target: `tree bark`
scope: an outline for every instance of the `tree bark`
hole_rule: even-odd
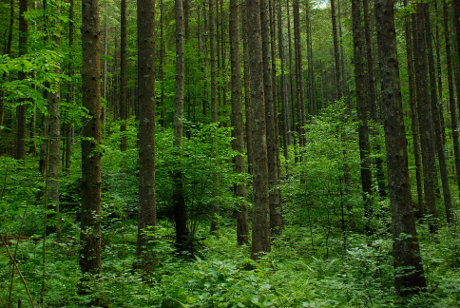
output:
[[[265,114],[267,145],[268,171],[270,208],[270,220],[271,234],[273,235],[280,232],[282,225],[282,221],[279,189],[276,188],[278,183],[277,163],[276,156],[278,155],[276,147],[277,140],[275,133],[274,99],[272,89],[272,75],[270,65],[271,60],[270,51],[270,47],[269,26],[270,22],[269,17],[268,4],[267,0],[259,0],[260,2],[262,41],[263,71],[265,110]]]
[[[82,46],[83,51],[82,74],[83,103],[88,112],[89,118],[83,127],[82,134],[82,185],[81,242],[81,249],[79,263],[83,274],[99,275],[101,271],[101,225],[100,221],[101,199],[101,153],[100,149],[101,139],[101,108],[100,104],[101,90],[100,77],[101,73],[100,64],[100,33],[98,0],[83,0],[82,5]]]
[[[20,160],[25,160],[25,149],[26,127],[26,120],[27,104],[25,104],[25,100],[21,99],[18,103],[20,104],[16,108],[16,125],[15,148],[15,159]],[[28,8],[27,0],[19,0],[19,34],[18,53],[18,57],[27,54],[28,28],[28,24],[25,18]],[[21,70],[18,74],[18,80],[22,80],[26,79],[26,73]]]
[[[363,31],[361,13],[361,0],[352,0],[352,12],[354,59],[355,72],[356,94],[356,100],[359,123],[358,134],[359,140],[360,166],[362,190],[364,205],[364,212],[366,232],[369,236],[372,232],[370,224],[372,215],[372,176],[370,160],[370,144],[369,139],[368,114],[368,107],[369,95],[367,87],[365,65],[365,43],[362,35]]]
[[[231,80],[232,94],[231,98],[232,106],[232,117],[233,135],[232,148],[242,154],[234,157],[235,171],[240,174],[245,173],[244,142],[243,104],[242,99],[241,65],[240,62],[240,41],[239,18],[239,0],[230,0],[229,28],[230,40],[231,74]],[[247,193],[245,183],[235,184],[235,195],[238,199],[237,210],[237,241],[239,245],[248,243],[249,239],[249,232],[248,211],[246,201]]]
[[[138,138],[139,154],[139,201],[138,230],[136,254],[140,263],[139,266],[145,272],[152,270],[151,267],[154,262],[154,258],[146,247],[148,244],[148,237],[144,235],[144,231],[151,230],[156,224],[155,174],[155,67],[154,63],[155,45],[155,0],[137,0],[138,51],[138,102],[139,108],[138,112],[139,128]]]
[[[126,0],[121,0],[121,19],[120,26],[121,30],[120,51],[120,115],[121,125],[120,129],[121,133],[121,140],[120,149],[123,153],[127,148],[126,127],[128,115],[127,88],[127,57],[126,53],[127,43],[127,20],[126,11],[127,7]]]
[[[267,154],[265,109],[262,55],[262,42],[260,2],[259,0],[246,0],[247,6],[248,36],[249,49],[251,50],[249,55],[250,61],[251,97],[251,109],[253,120],[253,146],[254,156],[253,169],[254,167],[253,187],[254,193],[252,237],[252,241],[251,258],[258,259],[261,253],[270,252],[270,214],[268,184],[268,169]]]
[[[445,41],[447,71],[447,75],[449,96],[449,105],[451,122],[452,138],[453,145],[454,151],[454,158],[456,174],[457,187],[460,194],[460,154],[458,124],[456,107],[455,100],[454,86],[453,81],[452,62],[451,47],[450,43],[449,32],[448,7],[447,0],[443,0],[443,21]]]
[[[184,36],[183,9],[183,4],[182,0],[175,0],[176,37],[176,81],[175,106],[174,129],[174,145],[177,157],[180,157],[180,149],[182,145],[183,131],[183,124],[182,120],[183,116],[184,94]],[[176,246],[181,251],[191,251],[191,241],[189,231],[187,225],[187,212],[183,189],[183,181],[180,160],[178,158],[173,175],[173,193],[174,213],[176,228]]]
[[[375,0],[375,10],[380,69],[382,96],[382,112],[384,120],[385,139],[386,143],[388,177],[390,201],[393,230],[393,251],[395,274],[395,286],[398,293],[402,296],[418,293],[425,290],[426,284],[422,264],[411,203],[411,193],[408,167],[407,144],[402,109],[402,102],[399,78],[398,59],[396,45],[396,34],[394,24],[394,0]]]
[[[294,27],[294,37],[295,59],[296,85],[297,112],[298,114],[298,123],[299,145],[302,149],[305,145],[304,127],[306,123],[306,117],[303,90],[302,63],[300,28],[299,5],[299,0],[294,0],[293,3]]]
[[[242,16],[243,48],[244,79],[244,93],[245,115],[246,121],[245,125],[246,135],[247,156],[248,166],[248,173],[253,175],[253,149],[252,126],[251,103],[250,80],[249,58],[248,35],[247,22],[246,5],[246,1],[242,0],[243,2]]]
[[[307,50],[308,72],[308,79],[309,83],[308,87],[309,91],[309,107],[310,105],[309,111],[310,115],[316,115],[317,111],[317,108],[315,92],[315,82],[314,75],[313,56],[312,39],[311,22],[311,16],[310,16],[312,12],[311,8],[310,1],[306,1],[306,12],[305,14],[306,18]]]
[[[282,8],[281,1],[277,1],[277,8],[278,30],[278,51],[281,64],[281,80],[280,95],[282,103],[283,132],[284,148],[283,150],[286,164],[286,175],[289,176],[289,162],[288,147],[291,143],[291,137],[290,139],[291,130],[290,121],[289,98],[287,80],[285,72],[286,58],[285,56],[282,19]]]
[[[338,36],[337,32],[336,9],[336,0],[330,0],[331,10],[331,16],[332,28],[333,38],[334,52],[335,68],[336,90],[337,92],[336,99],[340,99],[343,95],[342,83],[339,52]]]
[[[410,28],[410,18],[408,14],[405,18],[405,29],[406,49],[407,63],[408,67],[409,99],[411,122],[411,127],[413,143],[414,153],[415,169],[418,204],[418,215],[423,217],[424,210],[421,165],[420,157],[419,134],[418,117],[416,105],[416,92],[414,76],[415,72],[414,70],[413,51],[413,43]],[[404,0],[404,5],[408,6],[408,0]]]
[[[431,232],[436,232],[437,228],[436,221],[437,217],[435,187],[435,180],[437,182],[434,150],[433,129],[433,120],[430,102],[430,97],[428,81],[428,74],[426,48],[423,8],[424,4],[416,3],[416,13],[413,17],[413,31],[415,39],[414,44],[416,88],[417,96],[418,116],[421,139],[421,148],[424,182],[425,202],[431,216],[430,223],[430,228]]]
[[[444,204],[448,223],[450,224],[453,222],[452,205],[451,195],[448,180],[448,176],[445,155],[444,144],[442,140],[440,115],[436,83],[435,66],[433,53],[431,25],[428,5],[425,5],[423,10],[424,16],[424,21],[425,28],[428,60],[430,88],[431,107],[432,121],[434,130],[433,131],[434,142],[437,152],[444,200]]]

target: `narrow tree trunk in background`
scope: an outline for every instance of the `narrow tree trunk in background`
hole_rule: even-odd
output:
[[[418,3],[416,6],[416,13],[413,17],[414,48],[416,85],[418,112],[419,124],[421,139],[421,148],[424,182],[425,202],[431,216],[430,223],[430,228],[431,232],[436,232],[437,228],[436,220],[437,216],[436,204],[435,183],[437,179],[436,172],[433,133],[433,127],[432,123],[433,119],[431,111],[429,87],[428,82],[428,72],[426,54],[426,46],[424,22],[423,5]]]
[[[69,86],[68,103],[73,105],[75,87],[72,80],[74,75],[73,59],[73,55],[74,31],[74,0],[70,0],[69,15],[69,51],[69,62],[68,75],[71,80]],[[69,123],[67,123],[66,128],[66,138],[65,159],[66,157],[64,170],[65,169],[66,173],[70,172],[71,163],[71,159],[73,140],[73,118],[71,118]]]
[[[240,174],[245,173],[244,142],[244,131],[243,112],[242,91],[240,53],[240,41],[239,18],[239,0],[230,0],[229,28],[230,40],[231,74],[231,78],[232,94],[231,98],[232,106],[232,119],[233,135],[232,148],[242,154],[234,157],[235,171]],[[248,243],[249,239],[249,233],[248,210],[245,202],[247,196],[246,185],[242,183],[235,186],[235,195],[238,199],[237,210],[237,241],[239,245]]]
[[[89,118],[83,127],[82,134],[82,183],[81,236],[81,249],[79,263],[83,274],[99,275],[101,271],[101,225],[100,221],[101,199],[101,153],[99,149],[101,142],[101,134],[100,77],[101,73],[100,64],[100,40],[99,11],[98,0],[82,0],[82,44],[83,50],[82,77],[83,105],[88,111]]]
[[[405,29],[406,51],[408,69],[409,99],[411,122],[411,127],[413,143],[414,153],[415,169],[418,204],[418,216],[422,217],[424,213],[423,192],[422,184],[421,167],[420,155],[419,136],[418,116],[417,112],[414,73],[415,75],[413,57],[413,45],[410,27],[410,17],[408,14],[405,18]],[[408,6],[408,0],[404,0],[404,5]]]
[[[154,262],[154,256],[151,255],[151,250],[147,249],[148,241],[149,237],[145,236],[143,232],[152,229],[156,224],[155,174],[155,66],[154,62],[155,46],[155,0],[137,0],[138,58],[138,102],[139,108],[138,112],[139,126],[138,140],[139,154],[139,202],[138,229],[136,253],[140,268],[145,272],[153,271],[152,266]]]
[[[432,116],[434,144],[436,148],[439,165],[444,200],[444,204],[448,223],[450,224],[453,222],[452,205],[450,189],[448,181],[448,176],[445,155],[444,144],[442,140],[440,117],[437,92],[434,59],[433,54],[431,25],[428,5],[424,5],[424,21],[426,37],[426,42],[429,68],[431,108]]]
[[[435,19],[435,49],[436,53],[437,71],[438,96],[438,105],[440,121],[440,125],[442,141],[444,147],[446,142],[445,127],[444,111],[443,92],[443,87],[442,72],[441,63],[442,61],[440,53],[440,44],[441,46],[439,31],[439,27],[438,23],[441,18],[438,14],[438,8],[436,0],[434,3]],[[428,15],[429,17],[429,12]]]
[[[448,7],[447,0],[443,0],[443,20],[444,30],[445,44],[446,54],[447,70],[447,74],[449,97],[449,103],[451,123],[452,137],[453,146],[454,150],[454,156],[456,175],[457,187],[460,194],[460,157],[459,138],[457,114],[455,101],[455,97],[453,79],[454,77],[452,71],[452,60],[449,33]]]
[[[54,93],[50,93],[49,98],[50,97],[48,111],[49,109],[49,160],[47,178],[48,176],[48,196],[49,204],[56,214],[57,215],[54,229],[56,230],[58,239],[61,235],[59,212],[59,187],[60,165],[60,102],[61,98],[60,85],[58,82]],[[56,49],[60,48],[60,33],[52,37]],[[59,4],[57,6],[57,15],[61,14]],[[60,69],[59,67],[55,69],[56,75],[60,74]],[[59,32],[61,31],[55,28],[55,31]]]
[[[297,144],[295,134],[297,130],[298,124],[296,120],[298,119],[296,116],[296,100],[294,94],[294,82],[292,60],[293,59],[292,54],[292,43],[291,28],[290,7],[289,0],[286,0],[287,14],[287,18],[288,40],[288,49],[289,71],[289,88],[290,92],[291,110],[291,129],[294,148],[294,153],[297,153]],[[295,162],[297,162],[298,158],[295,154]]]
[[[103,27],[104,35],[104,48],[103,53],[104,51],[103,72],[103,77],[102,75],[103,83],[102,96],[107,103],[107,84],[108,62],[108,26],[107,22],[108,16],[108,0],[104,1],[104,23]],[[105,131],[106,113],[109,106],[106,103],[106,106],[102,108],[102,138],[105,138]]]
[[[358,135],[359,139],[360,164],[362,191],[364,206],[365,225],[368,236],[373,232],[370,225],[372,214],[372,206],[371,202],[372,194],[372,176],[370,160],[369,156],[370,154],[369,129],[368,124],[368,107],[366,103],[369,101],[366,78],[365,63],[365,43],[362,35],[363,31],[361,13],[361,0],[352,0],[352,13],[354,58],[356,91],[356,98],[357,110],[359,121]]]
[[[380,62],[382,98],[382,111],[384,123],[387,157],[388,178],[393,234],[393,251],[395,275],[395,286],[398,293],[402,296],[419,293],[425,290],[426,285],[417,236],[411,203],[411,193],[408,166],[407,145],[403,117],[396,42],[396,34],[394,24],[394,0],[375,0],[375,11],[378,47]]]
[[[246,0],[247,8],[248,36],[250,64],[251,94],[251,108],[253,119],[253,145],[254,157],[253,168],[254,172],[253,183],[254,197],[253,210],[252,242],[251,257],[258,260],[262,253],[270,251],[270,214],[268,184],[268,171],[267,152],[266,133],[265,110],[264,91],[263,68],[262,63],[263,59],[262,54],[261,23],[260,0]]]
[[[127,43],[127,24],[126,11],[127,7],[126,0],[121,0],[121,20],[120,24],[121,30],[120,53],[120,115],[121,125],[120,129],[121,133],[121,140],[120,149],[123,153],[127,148],[126,129],[126,124],[128,116],[127,87],[127,57],[126,53]]]
[[[243,44],[243,52],[244,74],[244,95],[245,113],[246,121],[245,125],[246,135],[247,157],[248,165],[248,173],[253,175],[253,149],[252,126],[251,104],[250,81],[250,74],[249,63],[248,56],[249,58],[248,37],[248,29],[246,7],[246,1],[244,0],[243,1],[241,18],[242,22]]]
[[[15,159],[20,160],[25,160],[25,149],[26,127],[26,118],[27,106],[24,99],[20,99],[18,103],[20,104],[16,108],[16,125],[15,148]],[[27,0],[19,0],[19,33],[18,56],[21,56],[27,53],[27,39],[28,25],[24,15],[27,13],[28,7]],[[26,79],[26,73],[21,70],[18,74],[18,79],[22,80]]]
[[[175,0],[176,37],[176,80],[175,84],[176,88],[175,99],[174,136],[174,145],[177,158],[180,156],[180,149],[182,145],[183,131],[183,124],[182,120],[183,116],[184,94],[184,37],[183,10],[183,4],[182,0]],[[174,213],[176,229],[176,242],[177,248],[181,251],[191,251],[191,241],[189,231],[187,225],[187,213],[184,195],[182,173],[180,160],[177,161],[173,175],[173,195]]]
[[[332,31],[333,35],[334,54],[335,64],[335,73],[337,92],[336,99],[340,99],[343,95],[343,91],[342,86],[340,62],[339,51],[338,38],[337,29],[335,1],[337,0],[330,0],[331,10]]]
[[[304,100],[303,93],[302,59],[301,48],[300,28],[299,5],[299,0],[294,0],[293,3],[294,27],[294,37],[295,59],[296,85],[297,110],[298,116],[299,122],[298,120],[299,145],[302,149],[305,145],[304,127],[306,123],[306,117]]]
[[[189,4],[190,0],[182,0],[183,4],[183,10],[184,34],[184,38],[187,40],[189,37],[189,22],[190,8]]]
[[[380,122],[377,110],[377,100],[376,81],[374,69],[374,62],[372,46],[371,25],[369,7],[369,0],[363,0],[364,29],[365,37],[367,73],[367,94],[368,98],[367,103],[368,107],[368,111],[372,119],[375,123]],[[379,156],[377,156],[374,161],[376,170],[376,176],[379,194],[382,198],[386,196],[386,190],[385,177],[383,163],[383,159]],[[377,139],[375,138],[374,150],[377,154],[381,153],[381,146]],[[377,133],[376,131],[371,131],[371,134],[376,138]]]
[[[340,55],[340,70],[341,78],[340,76],[341,82],[341,87],[343,95],[348,97],[349,95],[348,80],[347,72],[346,71],[344,51],[343,45],[342,23],[341,4],[341,0],[337,0],[337,8],[338,14],[337,18],[338,30],[338,35]],[[350,111],[351,113],[351,100],[347,97],[347,104]]]
[[[282,17],[282,8],[281,1],[277,1],[278,40],[278,49],[280,61],[281,69],[281,80],[280,95],[282,103],[283,130],[284,149],[284,154],[286,165],[286,176],[289,176],[289,162],[288,147],[291,143],[290,132],[291,134],[290,121],[289,98],[287,79],[285,73],[285,65],[286,60],[284,50],[284,45]]]
[[[219,18],[215,18],[214,11],[214,0],[209,0],[209,20],[211,59],[211,93],[212,123],[218,123],[218,103],[217,101],[220,96],[221,91],[223,90],[221,86],[217,87],[216,61],[216,35],[214,29],[216,19],[219,20]],[[211,228],[211,232],[217,231],[217,217],[220,213],[220,207],[217,198],[215,198],[212,213]],[[213,196],[217,197],[218,183],[219,179],[217,173],[213,173]],[[217,42],[218,49],[217,54],[221,56],[219,42]],[[224,72],[223,71],[223,67],[220,65],[220,73]],[[217,28],[217,34],[219,34],[219,28]],[[216,4],[217,9],[220,7]],[[217,94],[217,92],[217,88],[219,90]],[[222,23],[220,26],[223,27]],[[220,62],[218,60],[218,65]],[[223,39],[222,37],[219,39]]]
[[[214,0],[209,0],[209,29],[210,45],[211,79],[211,119],[214,124],[218,121],[217,104],[217,87],[216,64],[216,52],[215,29],[214,5]]]
[[[6,47],[6,55],[11,55],[11,48],[13,31],[13,27],[15,18],[14,13],[14,7],[15,5],[14,0],[10,0],[10,19],[8,31],[8,35]],[[4,118],[4,100],[3,89],[1,94],[2,97],[0,97],[0,133],[1,135]],[[3,75],[3,80],[6,80],[6,74]]]
[[[165,59],[165,50],[164,27],[164,7],[163,0],[160,0],[160,86],[160,104],[159,102],[160,116],[159,123],[163,128],[165,125],[165,109],[164,105],[165,93],[164,87],[165,77],[164,65]]]
[[[279,233],[282,226],[282,221],[279,189],[275,188],[278,184],[277,163],[276,156],[278,155],[277,150],[275,145],[277,142],[275,131],[274,99],[272,89],[272,75],[270,65],[271,58],[270,53],[270,46],[269,27],[270,21],[269,19],[268,0],[259,0],[261,16],[260,19],[261,23],[262,45],[262,57],[264,90],[265,108],[265,114],[267,145],[268,170],[269,188],[270,210],[270,225],[272,235]]]
[[[310,115],[316,115],[317,111],[317,106],[315,94],[315,82],[314,75],[313,56],[312,41],[311,20],[311,16],[310,16],[312,12],[311,8],[310,1],[306,1],[306,18],[307,50],[308,72],[308,79],[309,83],[308,87],[309,91],[309,111]]]

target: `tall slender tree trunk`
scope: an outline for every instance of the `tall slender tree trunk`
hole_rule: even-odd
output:
[[[216,35],[214,29],[216,19],[214,15],[214,0],[209,0],[209,28],[210,32],[211,66],[211,95],[212,117],[212,123],[218,123],[218,103],[217,101],[220,97],[220,93],[223,87],[217,86],[216,60]],[[211,232],[217,231],[217,217],[220,213],[220,207],[218,201],[216,200],[213,205],[213,209],[211,225]],[[213,173],[213,196],[216,197],[218,193],[218,181],[219,181],[217,173]],[[222,67],[220,64],[220,71],[222,74]],[[220,48],[217,54],[221,55]],[[219,47],[219,42],[217,42],[217,47]],[[217,90],[220,90],[218,95]],[[222,23],[220,26],[223,27]],[[216,7],[218,8],[218,4]]]
[[[53,85],[56,87],[55,92],[49,94],[49,135],[50,139],[49,144],[49,149],[48,180],[48,200],[50,201],[50,205],[56,214],[55,230],[56,230],[58,238],[60,238],[60,231],[59,204],[59,187],[60,165],[60,102],[61,96],[60,87],[60,83]],[[56,48],[60,48],[60,30],[56,29],[57,35],[53,36],[52,39]],[[57,10],[56,14],[60,15],[60,7],[57,3]],[[59,67],[54,70],[57,75],[61,73]]]
[[[244,95],[245,115],[246,121],[245,125],[246,135],[247,157],[248,165],[248,173],[253,175],[253,149],[252,126],[251,103],[250,80],[249,58],[248,35],[248,29],[246,9],[246,0],[242,0],[242,18],[243,48],[244,79]]]
[[[120,149],[123,153],[127,148],[126,127],[128,115],[127,88],[127,57],[126,53],[127,43],[127,20],[126,11],[127,7],[126,0],[121,0],[121,7],[120,11],[121,15],[121,19],[120,26],[121,30],[120,53],[120,115],[121,125],[120,129],[121,133],[121,140]]]
[[[424,21],[426,37],[426,45],[427,49],[429,73],[431,106],[432,121],[434,130],[433,131],[434,144],[436,148],[439,165],[444,200],[444,204],[448,223],[451,224],[453,220],[451,195],[449,186],[447,169],[445,155],[444,144],[442,140],[440,116],[438,101],[435,70],[435,66],[433,54],[431,25],[428,5],[425,5],[423,10],[424,16]]]
[[[366,231],[369,236],[372,232],[370,224],[372,213],[372,206],[371,202],[372,194],[372,176],[370,160],[370,144],[369,140],[368,113],[368,109],[367,102],[369,101],[366,77],[365,62],[365,43],[362,35],[363,31],[361,13],[361,0],[352,0],[352,12],[354,59],[355,72],[356,96],[357,111],[359,120],[359,126],[358,130],[360,159],[360,164],[362,191],[364,204],[364,211]]]
[[[436,0],[434,3],[434,9],[436,18],[435,19],[435,46],[437,71],[436,73],[438,89],[438,105],[440,121],[440,125],[442,141],[444,147],[446,142],[445,127],[444,110],[443,93],[443,89],[442,66],[441,62],[442,62],[440,51],[441,40],[439,33],[439,20],[442,18],[438,14],[438,6]]]
[[[83,51],[82,74],[83,103],[88,112],[89,118],[83,127],[82,134],[82,181],[81,238],[81,249],[79,263],[83,274],[98,275],[101,271],[101,225],[100,221],[101,199],[101,153],[99,149],[101,142],[101,108],[100,103],[101,91],[100,76],[101,72],[100,63],[100,33],[98,0],[82,0],[82,46]]]
[[[280,95],[282,103],[283,132],[284,148],[284,156],[286,164],[286,175],[289,176],[289,160],[288,147],[291,143],[291,139],[290,136],[291,132],[290,121],[289,98],[289,93],[285,69],[286,62],[284,46],[283,26],[282,19],[282,5],[281,1],[277,1],[278,37],[278,51],[280,60],[281,70],[281,78]]]
[[[393,235],[393,251],[395,274],[395,286],[398,293],[402,296],[422,292],[426,287],[426,283],[420,253],[411,203],[411,196],[406,139],[402,108],[402,102],[399,78],[398,59],[396,45],[396,34],[394,24],[394,0],[375,0],[375,10],[380,69],[382,96],[382,112],[384,120],[385,139],[386,143],[388,177]]]
[[[296,115],[296,100],[294,94],[294,82],[292,60],[293,59],[292,54],[292,44],[291,27],[290,8],[290,4],[289,0],[286,0],[287,14],[288,43],[288,49],[289,71],[289,85],[291,106],[291,126],[292,136],[294,148],[294,153],[297,153],[297,144],[295,136],[295,132],[297,131],[298,124],[296,120],[299,118]],[[295,162],[297,162],[298,158],[295,154]]]
[[[380,122],[377,105],[378,105],[376,86],[376,81],[374,67],[374,59],[372,47],[371,25],[369,7],[369,0],[363,0],[363,5],[364,27],[365,38],[367,73],[367,84],[368,90],[367,94],[368,98],[367,103],[368,107],[367,108],[372,120],[376,123]],[[386,189],[385,176],[383,164],[383,159],[378,155],[374,160],[376,171],[376,177],[379,195],[382,197],[386,197]],[[373,146],[375,153],[381,153],[381,146],[377,139],[374,137],[375,143]],[[371,134],[375,137],[377,134],[376,130],[371,130]]]
[[[231,78],[232,94],[231,98],[232,106],[232,117],[233,135],[232,148],[242,154],[234,157],[235,171],[240,174],[245,173],[244,142],[243,104],[242,97],[241,67],[240,60],[240,38],[239,15],[239,0],[230,0],[230,6],[229,23],[230,45],[231,71],[232,71]],[[245,202],[247,195],[246,187],[244,183],[235,185],[235,195],[238,199],[237,210],[237,241],[239,245],[248,243],[249,239],[249,233],[248,210]]]
[[[315,92],[315,80],[314,76],[313,55],[312,41],[311,20],[311,15],[312,13],[310,1],[306,1],[306,12],[305,14],[306,18],[307,50],[308,72],[308,79],[309,83],[308,87],[309,91],[309,111],[311,115],[315,115],[317,112],[317,106]]]
[[[155,0],[137,0],[138,56],[138,103],[139,107],[138,111],[139,127],[138,139],[139,155],[139,202],[138,229],[136,255],[140,263],[139,267],[145,272],[151,271],[154,258],[147,247],[148,243],[148,238],[143,232],[152,229],[156,224],[155,174],[155,66],[154,62],[155,46]]]
[[[453,82],[452,61],[451,48],[449,34],[448,6],[447,0],[443,0],[443,21],[445,41],[446,57],[447,74],[449,97],[449,104],[451,124],[452,135],[452,139],[454,151],[454,158],[456,175],[457,187],[460,194],[460,154],[458,125],[457,114],[455,100],[454,86]]]
[[[174,145],[177,157],[180,157],[180,149],[182,145],[183,131],[183,121],[182,123],[184,104],[184,34],[183,11],[183,0],[175,0],[176,37],[176,81],[175,106],[174,129]],[[187,223],[187,212],[183,189],[182,167],[179,159],[173,174],[173,195],[174,213],[176,228],[176,246],[181,251],[191,251],[191,241]]]
[[[301,47],[300,28],[299,5],[299,0],[294,0],[293,3],[294,27],[294,37],[295,59],[296,85],[297,110],[299,122],[298,120],[299,145],[302,149],[305,145],[304,127],[306,123],[306,119],[305,106],[303,92],[302,60]]]
[[[270,51],[270,45],[269,26],[270,22],[269,17],[268,3],[267,0],[259,0],[260,3],[262,40],[263,72],[264,89],[265,109],[265,115],[267,143],[268,170],[269,186],[270,210],[270,223],[272,234],[279,233],[282,226],[282,218],[281,214],[279,189],[275,188],[278,184],[277,163],[276,156],[278,155],[276,147],[277,140],[275,133],[274,99],[272,89],[272,75],[270,65],[271,60]]]
[[[25,100],[21,99],[18,103],[20,104],[16,108],[16,125],[15,148],[15,159],[20,160],[25,160],[25,149],[26,127],[26,120],[27,104],[25,104]],[[28,24],[25,15],[28,9],[28,5],[27,0],[19,0],[19,30],[18,57],[27,54]],[[26,73],[22,71],[18,72],[18,79],[22,80],[26,79]]]
[[[250,60],[251,98],[251,109],[253,120],[253,147],[254,155],[253,168],[254,172],[253,183],[254,197],[252,225],[252,244],[251,255],[253,259],[258,259],[261,253],[270,252],[270,213],[268,185],[268,168],[267,153],[266,130],[265,105],[264,94],[262,40],[260,0],[246,0],[247,8],[248,34],[249,49],[251,50],[249,56]]]
[[[418,215],[421,217],[424,213],[424,207],[423,194],[421,168],[419,138],[418,116],[416,104],[416,92],[414,76],[415,72],[414,70],[413,51],[413,44],[411,32],[410,17],[408,14],[405,18],[405,29],[406,49],[409,89],[409,99],[411,122],[411,127],[414,153],[415,169],[418,204]],[[404,5],[408,6],[408,0],[404,0]]]
[[[5,54],[7,55],[11,55],[11,48],[13,32],[13,27],[15,18],[14,14],[15,10],[14,9],[15,5],[14,0],[10,0],[10,18],[8,32],[8,36],[6,44],[6,50]],[[4,117],[4,100],[3,89],[2,89],[0,100],[0,133],[1,135],[3,125]],[[4,73],[2,77],[5,81],[7,76],[6,73]]]
[[[343,95],[342,83],[341,74],[339,50],[338,36],[337,32],[336,9],[336,0],[330,0],[331,10],[331,17],[333,37],[334,53],[335,67],[336,91],[337,92],[336,99],[340,99]]]
[[[69,60],[68,75],[71,80],[69,84],[68,103],[73,105],[75,87],[72,80],[74,75],[73,60],[73,54],[74,32],[74,0],[70,0],[69,13],[69,50],[70,48],[69,56]],[[68,174],[70,171],[73,140],[73,132],[74,128],[73,123],[73,118],[71,118],[66,126],[66,132],[65,165],[64,169]]]
[[[165,85],[164,87],[165,77],[164,65],[165,59],[165,50],[164,27],[164,5],[163,0],[160,0],[160,103],[159,101],[160,117],[159,122],[162,127],[166,126],[165,125],[165,108],[164,104],[165,98]]]
[[[424,23],[423,3],[416,3],[416,13],[413,17],[413,31],[415,39],[414,44],[416,88],[419,124],[421,138],[421,149],[423,170],[424,182],[425,202],[431,216],[430,223],[430,230],[435,233],[437,229],[436,219],[437,219],[435,184],[437,180],[435,163],[432,116],[430,101],[430,96],[428,84],[428,69],[427,64],[425,32]]]

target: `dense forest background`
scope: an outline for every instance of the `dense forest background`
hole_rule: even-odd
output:
[[[460,213],[460,152],[458,127],[460,102],[460,0],[113,0],[4,0],[0,2],[0,260],[0,307],[261,307],[455,307],[460,305],[460,243],[458,220]]]

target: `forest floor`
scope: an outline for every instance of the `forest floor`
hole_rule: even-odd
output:
[[[460,303],[460,241],[446,228],[440,230],[438,237],[439,243],[433,243],[428,232],[420,234],[422,257],[429,286],[427,292],[398,306],[393,286],[393,273],[390,238],[388,234],[376,236],[381,239],[367,239],[360,235],[353,234],[347,235],[347,249],[345,254],[343,247],[343,238],[337,234],[331,236],[326,246],[325,240],[320,231],[315,229],[313,247],[306,226],[289,224],[275,241],[270,252],[258,264],[249,258],[250,246],[237,246],[234,225],[225,221],[216,236],[208,236],[196,245],[197,249],[193,258],[176,255],[173,244],[174,228],[167,221],[160,224],[167,227],[159,228],[152,238],[154,251],[158,257],[158,263],[148,278],[142,279],[133,269],[137,229],[134,221],[119,221],[112,221],[111,227],[103,230],[102,275],[98,282],[90,286],[90,295],[77,295],[77,289],[81,277],[78,264],[79,234],[77,225],[65,231],[61,239],[57,240],[54,233],[47,238],[44,307],[88,307],[94,298],[99,297],[111,307],[392,307],[396,306],[413,307],[458,307]],[[28,239],[20,241],[17,252],[17,261],[34,301],[39,301],[43,275],[43,244],[41,240]],[[0,254],[0,307],[6,307],[10,285],[10,268],[8,256],[4,248]],[[23,285],[16,272],[12,290],[13,304],[21,300],[24,307],[31,307]],[[9,250],[14,251],[16,241],[12,240]]]

